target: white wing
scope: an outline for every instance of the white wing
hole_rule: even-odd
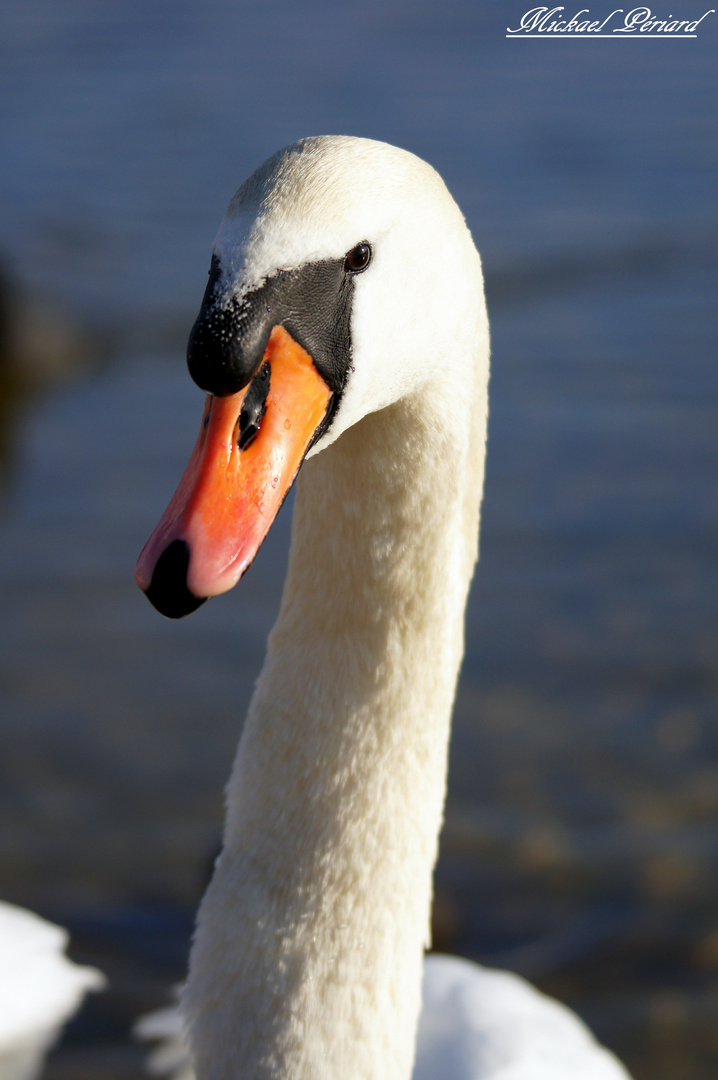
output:
[[[540,993],[522,978],[512,973],[488,969],[462,959],[433,955],[426,958],[423,985],[423,1006],[419,1024],[416,1061],[413,1080],[580,1080],[628,1080],[628,1073],[613,1055],[598,1044],[582,1021],[564,1005]]]
[[[0,1080],[29,1080],[38,1075],[44,1056],[65,1022],[77,1009],[87,991],[102,988],[105,978],[96,970],[75,965],[63,954],[69,938],[66,931],[25,910],[0,902]]]

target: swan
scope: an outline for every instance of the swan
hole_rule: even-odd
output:
[[[200,1080],[409,1079],[423,1080],[438,1075],[487,1080],[625,1080],[627,1073],[570,1012],[515,977],[449,958],[427,958],[432,880],[445,794],[449,724],[463,648],[464,609],[477,555],[486,438],[489,340],[480,260],[461,213],[435,170],[412,154],[381,143],[343,136],[304,139],[276,153],[245,182],[231,201],[214,243],[209,281],[188,345],[189,373],[208,395],[197,444],[176,493],[137,561],[136,580],[162,614],[179,618],[236,584],[252,560],[300,468],[288,568],[280,609],[240,740],[228,788],[223,849],[199,911],[182,1008],[195,1073]]]
[[[57,1037],[63,1025],[79,1007],[87,991],[101,989],[105,983],[104,977],[96,969],[75,965],[64,954],[69,939],[66,931],[31,912],[4,902],[0,902],[0,1080],[33,1080],[40,1072],[45,1054]]]

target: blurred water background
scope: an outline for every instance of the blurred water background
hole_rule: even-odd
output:
[[[98,963],[111,977],[111,991],[92,1000],[48,1064],[51,1080],[117,1080],[141,1075],[141,1052],[127,1036],[134,1015],[164,1002],[183,972],[193,914],[219,841],[223,786],[284,579],[289,507],[242,586],[176,626],[160,619],[133,585],[133,560],[174,488],[194,441],[203,400],[183,369],[183,345],[203,292],[213,235],[233,190],[271,151],[303,135],[342,131],[408,147],[438,168],[464,211],[484,259],[493,338],[490,441],[481,559],[468,615],[467,655],[457,702],[434,924],[436,946],[520,971],[576,1008],[643,1080],[708,1080],[718,1069],[718,649],[715,558],[718,494],[716,311],[718,16],[707,17],[697,40],[505,40],[525,9],[518,2],[288,3],[4,0],[0,41],[0,250],[6,280],[0,329],[1,442],[5,477],[0,509],[0,710],[0,894],[70,926],[76,959]],[[676,17],[697,19],[705,9],[681,0]]]

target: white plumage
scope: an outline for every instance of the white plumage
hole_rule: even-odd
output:
[[[512,973],[487,969],[461,959],[436,955],[428,957],[425,963],[423,989],[423,1007],[418,1030],[417,1055],[413,1080],[579,1080],[628,1080],[627,1072],[614,1056],[598,1044],[581,1020],[564,1005],[540,993],[522,978]]]
[[[449,723],[463,646],[463,616],[476,556],[486,434],[489,343],[480,260],[459,210],[435,171],[411,154],[368,140],[333,137],[306,140],[276,154],[236,193],[216,238],[215,307],[224,341],[246,298],[279,273],[290,274],[323,260],[337,267],[360,241],[371,245],[371,264],[340,287],[351,294],[351,361],[345,388],[331,426],[312,448],[299,478],[288,573],[279,616],[244,728],[228,790],[224,848],[200,911],[183,1006],[198,1077],[210,1080],[409,1080],[418,1044],[415,1080],[625,1080],[626,1073],[567,1009],[535,992],[521,978],[434,956],[424,964],[423,1009],[420,1021],[423,951],[428,944],[432,873],[443,810]],[[138,579],[147,588],[152,570],[145,553]],[[164,521],[159,538],[186,535]]]
[[[95,969],[75,965],[64,954],[69,939],[66,931],[30,912],[0,901],[0,1080],[33,1080],[40,1072],[45,1054],[57,1037],[63,1025],[77,1009],[88,991],[101,989],[105,978]]]
[[[413,1080],[630,1080],[627,1072],[614,1055],[599,1045],[583,1022],[566,1006],[542,994],[517,974],[489,969],[456,957],[429,955],[424,962],[422,1011],[419,1020]],[[182,1031],[182,1020],[178,1007],[169,1006],[142,1017],[134,1027],[136,1038],[155,1045],[146,1066],[150,1075],[178,1080],[195,1080]]]

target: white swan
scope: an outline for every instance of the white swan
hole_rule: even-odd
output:
[[[202,1079],[408,1080],[414,1064],[434,865],[444,800],[449,721],[463,648],[463,614],[476,556],[486,428],[489,342],[479,257],[461,215],[436,172],[411,154],[368,140],[332,137],[304,140],[276,154],[251,177],[232,200],[216,238],[210,282],[188,347],[192,376],[210,394],[198,443],[176,495],[138,561],[137,580],[161,612],[178,617],[233,585],[249,565],[305,455],[294,514],[289,567],[279,616],[247,718],[228,790],[224,849],[201,907],[183,1004],[197,1075]],[[433,1060],[442,1076],[520,1080],[617,1079],[628,1075],[571,1014],[514,977],[446,958],[429,958],[424,969],[424,1006],[415,1076],[424,1079]],[[450,1016],[451,1052],[442,1040]]]
[[[59,1034],[62,1026],[78,1008],[87,991],[101,989],[105,978],[95,969],[79,966],[68,960],[64,953],[68,940],[68,932],[30,912],[0,901],[0,1080],[31,1080],[39,1074],[45,1054]]]

